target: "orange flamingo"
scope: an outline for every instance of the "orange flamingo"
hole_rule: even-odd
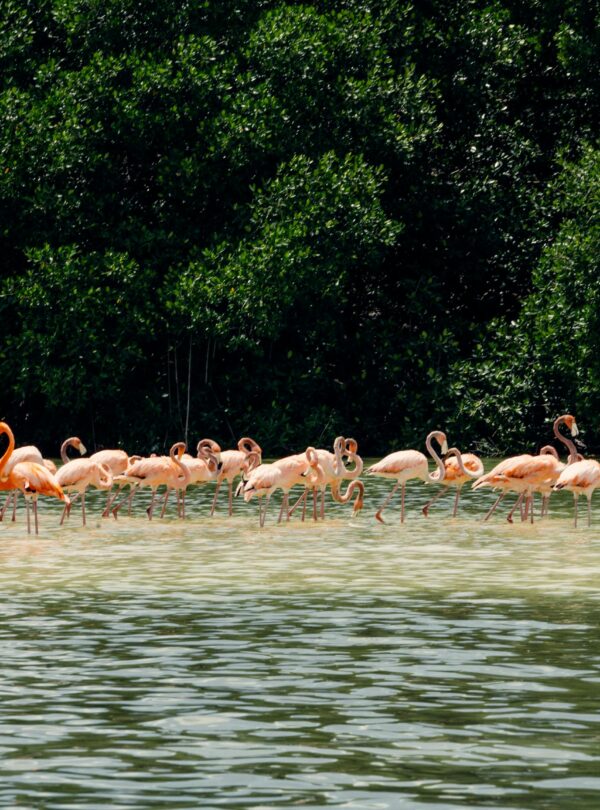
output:
[[[445,476],[445,464],[432,447],[433,438],[440,444],[442,455],[445,455],[448,449],[446,435],[441,431],[431,431],[426,438],[426,446],[429,453],[436,463],[439,471],[437,477],[428,472],[428,465],[427,458],[422,452],[415,450],[405,450],[392,453],[388,455],[367,470],[367,474],[396,480],[396,484],[375,514],[377,520],[384,523],[382,512],[400,485],[401,487],[401,522],[404,523],[405,511],[405,486],[407,481],[416,478],[428,482],[442,483]]]
[[[248,437],[244,437],[239,440],[237,450],[225,450],[220,454],[220,458],[222,466],[217,479],[217,484],[211,508],[210,515],[213,516],[215,512],[219,490],[224,480],[228,481],[228,492],[229,516],[233,515],[233,482],[236,477],[242,475],[245,460],[249,453],[254,453],[258,454],[260,461],[262,460],[262,450],[255,440]]]
[[[424,516],[428,516],[429,508],[434,502],[452,487],[456,488],[453,512],[453,517],[456,517],[460,495],[463,486],[467,481],[478,478],[484,473],[483,463],[479,457],[471,453],[461,454],[457,448],[450,448],[444,458],[445,474],[442,487],[436,495],[423,507],[422,512]],[[432,473],[432,481],[438,481],[439,475],[437,470]]]
[[[539,455],[523,454],[505,460],[477,480],[473,485],[473,489],[487,486],[502,490],[501,494],[483,519],[489,518],[508,491],[518,492],[518,499],[506,518],[512,523],[514,513],[526,497],[526,515],[529,511],[534,491],[556,481],[561,473],[562,465],[553,455],[547,454]],[[556,438],[569,448],[569,465],[577,460],[577,451],[573,442],[560,433],[559,426],[564,423],[570,430],[573,437],[578,436],[578,430],[574,416],[565,414],[555,420],[553,428]],[[531,520],[533,523],[533,508],[531,508]]]
[[[134,485],[133,493],[141,487],[150,487],[152,491],[151,503],[147,510],[148,517],[151,521],[153,515],[156,492],[159,487],[164,485],[166,489],[160,517],[164,517],[168,499],[172,489],[180,490],[189,484],[190,473],[187,467],[182,463],[181,459],[186,449],[185,443],[179,441],[171,447],[169,456],[157,456],[138,459],[129,465],[125,472],[114,478],[118,482],[129,483]],[[118,512],[127,498],[123,498],[111,511],[116,519]]]
[[[29,501],[32,500],[35,523],[35,533],[39,535],[39,526],[37,502],[39,494],[59,498],[68,506],[69,500],[51,472],[41,464],[29,461],[23,461],[16,463],[8,473],[6,470],[8,462],[14,450],[14,436],[9,426],[4,422],[0,422],[0,435],[7,435],[9,442],[8,447],[0,460],[0,490],[18,490],[25,496],[27,512],[27,525],[28,535],[31,531]]]
[[[304,484],[307,477],[310,484],[318,485],[322,480],[323,472],[320,466],[318,456],[314,447],[308,447],[305,453],[289,456],[269,464],[261,464],[251,471],[246,482],[243,487],[244,501],[249,502],[253,496],[259,498],[259,526],[263,528],[271,495],[280,488],[284,493],[277,523],[282,521],[283,511],[288,509],[289,497],[289,491],[295,484]],[[265,497],[264,512],[261,499]]]
[[[577,528],[579,495],[586,495],[588,503],[588,526],[591,526],[591,501],[594,490],[600,486],[600,465],[596,460],[586,459],[567,465],[560,474],[553,488],[555,490],[567,489],[573,493],[575,510],[574,524]]]
[[[7,463],[5,469],[7,475],[17,463],[26,462],[34,462],[46,466],[40,450],[31,444],[30,446],[23,446],[14,450]],[[12,499],[13,507],[12,521],[14,522],[16,518],[16,511],[18,496],[18,490],[12,491],[6,497],[5,502],[0,513],[0,520],[1,522]]]

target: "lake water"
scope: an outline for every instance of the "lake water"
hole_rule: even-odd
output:
[[[452,496],[439,500],[426,520],[417,510],[434,490],[417,483],[409,485],[407,523],[400,527],[396,501],[383,527],[372,519],[375,507],[392,483],[369,480],[365,511],[350,523],[348,507],[333,506],[325,523],[275,525],[276,511],[272,502],[265,530],[258,530],[256,505],[236,501],[234,518],[207,518],[212,486],[189,497],[189,520],[145,520],[141,497],[131,518],[104,521],[96,517],[82,530],[75,506],[68,528],[58,529],[58,505],[43,504],[40,538],[28,538],[22,525],[0,524],[0,691],[0,808],[407,808],[598,808],[600,800],[600,514],[592,528],[572,529],[572,498],[563,492],[553,498],[550,518],[539,524],[509,526],[501,515],[488,524],[479,522],[492,493],[468,493],[457,519],[451,519]],[[89,512],[97,514],[105,496],[95,495]]]

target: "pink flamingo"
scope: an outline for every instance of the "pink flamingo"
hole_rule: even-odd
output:
[[[218,494],[223,481],[227,479],[228,487],[229,517],[233,514],[233,482],[236,477],[242,475],[245,460],[249,453],[256,453],[259,457],[259,464],[262,459],[262,449],[254,440],[248,437],[244,437],[239,440],[237,450],[225,450],[220,455],[221,464],[222,464],[217,480],[217,484],[211,508],[210,515],[213,516],[215,512]]]
[[[126,470],[129,463],[129,456],[124,450],[118,449],[104,449],[93,453],[89,459],[97,463],[106,465],[110,470],[112,476],[114,477],[121,474]],[[120,491],[120,487],[113,494],[109,491],[106,504],[102,514],[103,517],[108,517],[111,506]]]
[[[423,507],[422,512],[424,516],[428,516],[429,508],[433,503],[451,487],[455,488],[456,492],[452,517],[456,517],[460,495],[463,486],[467,481],[478,478],[484,473],[483,463],[479,457],[471,453],[461,454],[457,448],[450,448],[444,458],[445,473],[442,487],[430,501]],[[440,475],[437,470],[432,473],[432,480],[437,481]]]
[[[571,491],[574,496],[575,515],[574,522],[575,527],[577,527],[578,514],[578,503],[580,495],[586,495],[588,503],[588,526],[591,526],[591,501],[594,490],[600,486],[600,464],[594,460],[589,459],[582,460],[566,466],[560,474],[553,488],[558,491],[564,489]]]
[[[316,502],[317,490],[321,492],[320,517],[324,520],[325,512],[325,493],[327,486],[331,486],[332,498],[339,503],[347,503],[357,489],[361,492],[361,487],[348,488],[343,496],[340,491],[341,481],[358,479],[363,469],[363,460],[357,453],[357,442],[353,439],[347,439],[340,436],[335,439],[333,445],[334,453],[320,448],[316,451],[319,459],[319,463],[323,471],[323,480],[319,487],[312,487],[313,499],[313,518],[317,520],[317,506]],[[302,518],[304,522],[309,488],[308,486],[291,509],[288,515],[288,519],[300,504],[303,503]],[[354,505],[353,516],[361,509],[363,504],[362,494],[358,494]],[[350,463],[354,463],[354,468],[350,470],[346,467],[343,460],[344,456],[348,458]],[[364,495],[364,485],[362,491]]]
[[[318,456],[314,447],[308,447],[305,453],[289,456],[269,464],[261,464],[251,471],[246,482],[243,487],[244,501],[249,502],[254,496],[260,499],[266,496],[264,510],[259,499],[259,526],[263,528],[270,498],[275,490],[281,489],[284,493],[277,523],[282,521],[283,511],[288,509],[290,489],[297,484],[304,484],[306,478],[310,484],[318,485],[322,481],[323,471],[319,464]]]
[[[509,458],[501,462],[488,473],[480,477],[473,485],[473,489],[487,486],[502,490],[501,494],[483,519],[489,518],[508,491],[516,491],[519,497],[507,517],[508,522],[512,522],[514,513],[526,497],[526,515],[529,511],[534,490],[556,482],[561,472],[563,465],[552,455],[546,453],[541,455],[524,454]],[[555,419],[553,428],[555,437],[569,448],[569,465],[577,460],[577,451],[573,442],[562,435],[559,430],[560,424],[565,424],[570,430],[573,437],[578,436],[578,430],[574,417],[568,413]],[[533,523],[533,508],[531,508],[531,520]]]
[[[160,517],[164,517],[168,499],[172,489],[180,490],[189,484],[190,472],[181,460],[186,448],[185,442],[178,442],[171,447],[169,456],[157,456],[138,459],[129,465],[125,472],[115,478],[117,482],[129,483],[134,485],[134,492],[144,486],[150,487],[152,491],[151,503],[147,510],[148,518],[152,519],[157,488],[164,485],[166,489]],[[111,511],[116,519],[119,510],[127,498],[123,498]]]
[[[90,458],[68,460],[67,451],[68,446],[75,447],[82,454],[86,452],[85,447],[79,438],[71,437],[63,442],[61,449],[61,457],[64,463],[57,473],[56,479],[64,491],[76,493],[69,504],[64,508],[60,523],[62,526],[66,517],[70,516],[71,507],[77,498],[81,498],[82,524],[86,526],[86,517],[85,496],[87,488],[91,486],[100,489],[107,490],[112,487],[113,479],[112,472],[106,464],[95,461]]]
[[[204,439],[199,442],[197,446],[197,456],[194,457],[186,453],[181,457],[181,461],[187,468],[190,474],[188,486],[196,484],[205,484],[216,480],[221,468],[220,453],[220,448],[218,444],[212,440]],[[187,486],[181,490],[181,517],[185,517],[185,498]]]
[[[396,480],[396,484],[375,514],[376,519],[383,523],[382,512],[398,488],[402,486],[401,505],[401,522],[404,523],[405,511],[405,486],[407,481],[416,478],[428,482],[442,483],[445,476],[445,464],[433,448],[431,443],[434,438],[440,445],[443,456],[448,451],[446,436],[442,431],[431,431],[426,438],[426,446],[429,453],[436,463],[439,471],[437,476],[428,472],[428,465],[427,458],[422,452],[415,450],[405,450],[392,453],[388,455],[367,470],[367,474]]]
[[[33,509],[35,521],[35,534],[39,534],[37,499],[40,494],[57,498],[69,505],[69,498],[64,493],[51,472],[43,465],[35,462],[27,461],[18,462],[7,472],[7,466],[14,450],[14,436],[9,426],[4,422],[0,422],[0,435],[7,435],[9,442],[7,449],[0,459],[0,490],[18,490],[25,496],[27,512],[27,525],[28,535],[31,531],[29,501],[33,501]]]

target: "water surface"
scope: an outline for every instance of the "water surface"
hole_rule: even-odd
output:
[[[373,520],[374,506],[390,488],[390,482],[369,482],[367,508],[352,522],[347,507],[333,506],[325,523],[275,525],[276,508],[267,517],[267,528],[258,531],[256,506],[236,502],[234,518],[207,518],[212,488],[197,492],[189,500],[188,521],[145,519],[141,497],[131,517],[108,522],[97,517],[103,495],[92,498],[90,526],[81,528],[75,508],[68,528],[58,529],[58,507],[43,505],[41,537],[28,539],[22,525],[0,524],[0,688],[0,806],[26,808],[342,807],[347,808],[597,808],[600,794],[600,637],[600,514],[592,528],[572,529],[572,499],[562,492],[551,506],[551,519],[532,525],[509,525],[500,516],[488,525],[479,520],[492,495],[469,493],[457,519],[451,519],[451,495],[437,502],[426,520],[417,510],[433,491],[417,483],[410,486],[407,523],[400,527],[396,503],[383,527]]]

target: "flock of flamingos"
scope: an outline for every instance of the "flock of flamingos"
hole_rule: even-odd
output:
[[[364,469],[355,439],[336,438],[332,451],[308,447],[304,452],[262,464],[262,449],[252,438],[240,438],[237,450],[222,450],[214,440],[204,439],[198,443],[196,458],[186,453],[186,445],[181,442],[172,445],[169,456],[129,456],[124,450],[102,450],[86,458],[68,459],[67,450],[72,447],[83,456],[87,451],[78,437],[66,439],[61,448],[62,467],[58,468],[32,445],[15,449],[15,438],[8,424],[0,421],[0,434],[8,437],[8,446],[0,460],[0,489],[9,492],[0,514],[1,521],[12,501],[12,517],[14,521],[19,493],[25,496],[28,534],[31,530],[30,503],[33,512],[36,535],[39,530],[37,500],[39,495],[54,497],[64,502],[61,524],[69,517],[73,504],[80,500],[83,526],[86,522],[85,494],[89,486],[109,492],[102,517],[117,516],[126,502],[130,513],[133,496],[142,487],[151,488],[152,498],[146,514],[152,520],[158,488],[165,487],[160,515],[164,516],[171,491],[177,492],[177,516],[185,518],[185,496],[188,486],[217,482],[210,515],[215,512],[219,490],[225,480],[228,484],[228,508],[231,516],[235,479],[240,479],[235,495],[242,494],[246,503],[256,496],[259,503],[259,526],[264,526],[269,500],[276,489],[284,492],[277,521],[288,520],[299,507],[304,521],[310,493],[313,519],[324,518],[326,488],[330,487],[333,499],[340,503],[352,503],[354,515],[363,507],[364,483],[358,479]],[[429,432],[425,445],[437,468],[430,473],[426,454],[412,449],[393,452],[366,470],[366,474],[395,480],[395,485],[375,513],[376,519],[384,523],[383,512],[397,490],[401,486],[401,523],[405,518],[405,486],[412,478],[441,485],[440,490],[421,510],[426,517],[433,503],[452,486],[456,490],[453,515],[457,512],[462,485],[473,479],[473,489],[489,487],[500,492],[484,519],[488,519],[509,491],[518,495],[507,517],[510,523],[517,508],[522,521],[534,519],[533,499],[536,492],[542,495],[541,517],[547,513],[549,497],[553,490],[568,489],[574,493],[576,527],[579,495],[586,495],[588,502],[588,526],[591,521],[591,499],[594,489],[600,485],[600,462],[581,457],[571,439],[559,430],[563,424],[574,438],[579,433],[573,415],[565,414],[554,421],[554,435],[568,450],[568,460],[563,463],[554,447],[547,445],[536,455],[524,454],[507,458],[485,475],[482,461],[472,453],[463,454],[455,447],[448,449],[446,435],[440,431]],[[290,489],[299,485],[303,491],[293,507],[289,502]],[[343,492],[344,481],[350,483]]]

